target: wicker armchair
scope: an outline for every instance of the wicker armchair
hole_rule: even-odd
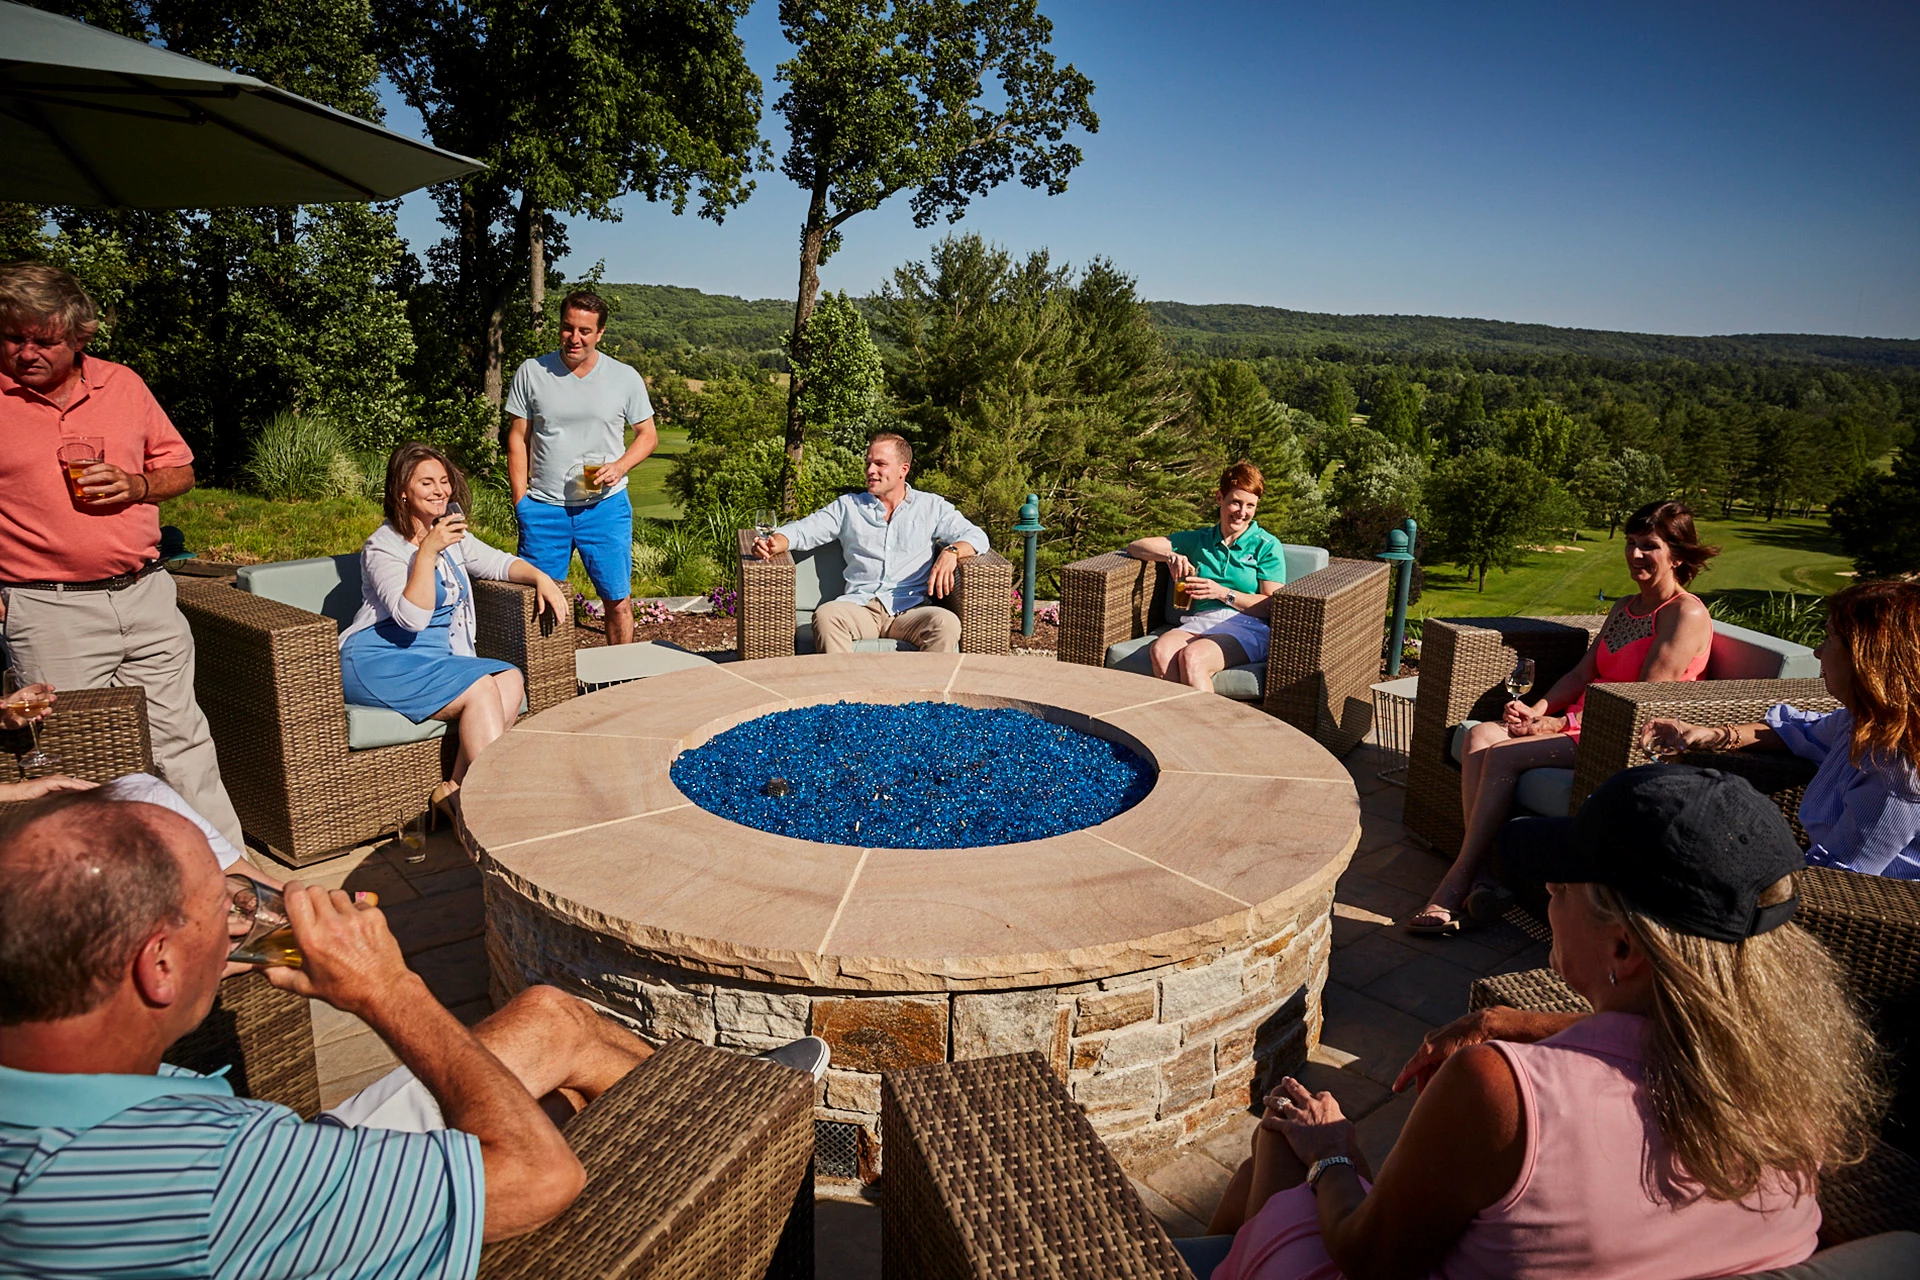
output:
[[[213,580],[183,577],[178,580],[180,608],[191,624],[197,651],[196,696],[210,723],[225,784],[248,836],[289,866],[304,866],[376,836],[399,816],[420,814],[458,743],[453,735],[351,749],[338,657],[339,620]],[[533,589],[509,583],[475,580],[478,653],[517,664],[526,673],[529,710],[536,713],[576,694],[572,621],[539,619]]]
[[[1236,672],[1216,677],[1217,691],[1259,704],[1269,713],[1311,735],[1338,756],[1362,741],[1372,725],[1371,686],[1378,678],[1391,576],[1385,562],[1331,559],[1325,567],[1289,582],[1275,597],[1270,618],[1271,646],[1262,678],[1241,683]],[[1062,567],[1059,660],[1104,667],[1114,646],[1148,635],[1164,615],[1170,580],[1163,564],[1144,562],[1115,551]]]
[[[1456,852],[1464,835],[1455,736],[1464,722],[1497,719],[1508,698],[1503,681],[1521,656],[1536,660],[1536,689],[1543,692],[1580,661],[1605,619],[1600,614],[1556,617],[1428,618],[1424,624],[1419,690],[1414,712],[1403,823],[1447,857]],[[1645,759],[1636,746],[1639,731],[1649,717],[1678,716],[1702,724],[1757,718],[1767,705],[1784,700],[1815,710],[1835,706],[1818,680],[1794,678],[1818,672],[1811,650],[1716,621],[1712,651],[1700,682],[1595,684],[1588,692],[1575,771],[1534,770],[1524,776],[1515,809],[1552,815],[1570,811],[1604,778]]]
[[[816,605],[842,594],[844,563],[838,544],[832,542],[810,551],[785,553],[769,562],[751,556],[754,530],[740,530],[736,647],[742,660],[780,657],[814,651],[811,618]],[[1013,569],[1005,558],[991,550],[959,563],[953,595],[938,602],[960,615],[962,631],[960,644],[963,652],[1004,655],[1010,652]],[[878,640],[859,643],[862,650],[889,651],[907,647],[904,641]]]
[[[528,1235],[486,1247],[478,1274],[493,1278],[590,1275],[611,1280],[801,1280],[813,1275],[812,1085],[803,1073],[685,1041],[669,1045],[570,1121],[564,1132],[588,1170],[587,1187],[557,1220]],[[308,1002],[271,986],[261,974],[247,974],[225,982],[208,1021],[169,1050],[166,1061],[206,1073],[226,1064],[237,1095],[284,1104],[309,1119],[320,1109]]]
[[[32,736],[29,730],[0,731],[0,782],[18,782],[33,776],[58,773],[102,783],[129,773],[150,771],[153,766],[144,691],[138,687],[59,690],[54,712],[43,722],[38,733],[41,747],[56,759],[54,765],[29,771],[21,766],[20,757],[30,749]],[[13,806],[0,804],[0,816]]]

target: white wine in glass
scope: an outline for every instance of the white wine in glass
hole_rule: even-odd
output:
[[[754,514],[754,524],[756,540],[764,540],[770,538],[775,531],[776,526],[774,510],[768,509],[757,509]]]
[[[1506,678],[1505,685],[1511,699],[1518,700],[1524,692],[1532,688],[1536,674],[1536,663],[1532,658],[1521,657]]]
[[[27,718],[32,748],[17,759],[21,769],[48,769],[57,765],[57,759],[41,747],[38,736],[41,720],[51,711],[53,704],[44,685],[27,683],[20,680],[11,667],[0,673],[0,700],[11,710]]]
[[[408,815],[403,813],[395,822],[395,838],[405,851],[404,859],[409,865],[425,862],[426,814]]]

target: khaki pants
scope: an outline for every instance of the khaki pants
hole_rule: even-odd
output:
[[[856,641],[882,639],[905,640],[924,652],[958,653],[961,628],[959,616],[944,607],[928,604],[892,616],[877,598],[863,605],[841,602],[821,604],[812,615],[816,650],[823,653],[851,653]]]
[[[156,770],[186,801],[238,849],[244,848],[240,822],[222,783],[208,724],[194,697],[195,649],[187,620],[178,608],[173,576],[161,570],[119,591],[63,592],[7,589],[4,633],[11,660],[21,681],[52,683],[57,691],[110,686],[143,688]]]

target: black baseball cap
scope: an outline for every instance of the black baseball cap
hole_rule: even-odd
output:
[[[1780,809],[1744,779],[1712,768],[1659,763],[1623,770],[1601,783],[1572,817],[1513,824],[1500,852],[1507,871],[1516,878],[1540,882],[1604,884],[1618,892],[1633,909],[1677,931],[1733,944],[1788,923],[1798,906],[1799,896],[1762,908],[1757,901],[1767,888],[1805,865],[1804,856]]]

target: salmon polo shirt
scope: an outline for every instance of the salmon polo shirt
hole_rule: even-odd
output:
[[[104,439],[106,461],[131,475],[190,464],[194,456],[141,377],[128,367],[92,356],[82,356],[79,379],[65,408],[0,372],[0,583],[95,581],[128,573],[151,561],[158,553],[160,522],[158,507],[144,502],[93,507],[71,498],[57,452],[62,443],[89,436]]]

